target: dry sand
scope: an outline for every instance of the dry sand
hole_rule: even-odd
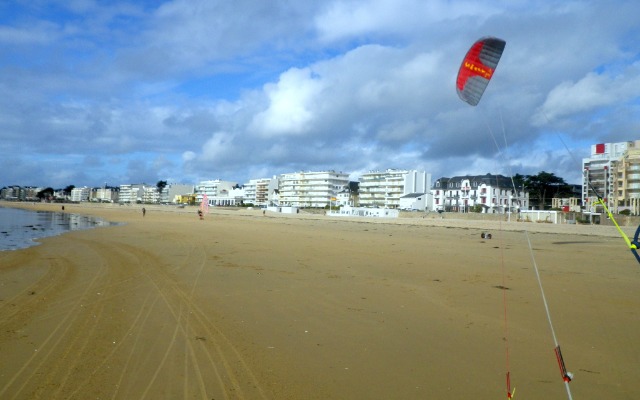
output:
[[[506,399],[507,336],[511,377],[516,399],[559,399],[568,398],[554,354],[554,344],[534,271],[532,253],[539,268],[554,325],[568,369],[576,376],[570,385],[574,399],[640,399],[640,267],[612,227],[530,224],[446,219],[350,220],[300,214],[288,216],[252,211],[214,210],[201,222],[193,209],[149,206],[143,219],[140,206],[66,206],[66,211],[95,215],[126,225],[69,233],[44,240],[38,247],[0,253],[0,399]],[[60,210],[60,206],[34,205],[32,209]],[[491,230],[492,240],[480,239],[482,229]],[[508,332],[503,321],[506,293]]]

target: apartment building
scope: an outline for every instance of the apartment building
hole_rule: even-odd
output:
[[[471,207],[481,205],[483,213],[498,213],[515,212],[529,209],[529,193],[522,188],[514,190],[511,178],[500,175],[487,174],[474,176],[458,176],[450,178],[443,177],[435,181],[431,193],[433,197],[433,210],[439,210],[457,212],[469,212]]]
[[[388,169],[384,171],[370,171],[362,175],[360,179],[359,190],[359,205],[365,207],[396,208],[400,207],[401,198],[408,195],[423,194],[429,194],[431,183],[431,175],[423,171],[409,170]]]
[[[204,195],[206,195],[210,206],[216,206],[216,198],[221,197],[227,197],[229,193],[238,184],[235,182],[218,180],[208,180],[199,182],[196,186],[196,202],[201,203]]]
[[[278,190],[278,178],[274,176],[273,178],[266,178],[252,179],[244,185],[244,202],[247,204],[252,204],[256,206],[268,206],[270,194],[275,190]]]
[[[632,215],[640,215],[640,141],[627,142],[627,148],[616,164],[615,174],[616,176],[614,189],[615,197],[615,211],[618,212],[625,210],[629,210]]]
[[[85,187],[81,187],[83,188],[73,188],[71,191],[71,201],[74,202],[84,202],[89,201],[90,196],[91,192],[91,188]]]
[[[118,202],[123,204],[132,203],[142,203],[144,199],[145,187],[149,187],[144,184],[123,184],[119,186],[119,195]]]
[[[110,203],[118,201],[118,188],[106,187],[107,186],[99,188],[93,188],[90,197],[90,201],[97,202],[103,202]]]
[[[598,207],[596,202],[599,197],[603,199],[608,208],[615,209],[617,204],[615,187],[617,179],[616,174],[618,164],[622,157],[633,142],[621,142],[617,143],[605,143],[592,145],[590,158],[583,158],[582,203],[587,211],[596,212],[600,212],[604,211],[602,207]]]
[[[328,171],[287,173],[279,176],[278,195],[279,205],[299,207],[324,207],[335,201],[337,194],[344,190],[349,184],[349,175],[345,173],[330,170]]]

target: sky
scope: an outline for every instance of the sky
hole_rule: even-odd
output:
[[[348,173],[353,181],[366,172],[393,168],[425,170],[435,179],[445,176],[552,172],[569,183],[581,183],[582,158],[589,156],[591,144],[640,140],[640,3],[636,0],[597,1],[445,0],[269,0],[176,0],[172,1],[0,0],[0,186],[75,187],[165,182],[194,184],[201,180],[218,179],[241,183],[291,172],[332,170]],[[474,108],[458,99],[454,84],[463,57],[475,41],[486,36],[500,37],[508,44],[479,105]]]

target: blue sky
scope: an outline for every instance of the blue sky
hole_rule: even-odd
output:
[[[405,0],[338,1],[189,0],[161,1],[0,1],[0,186],[17,184],[58,187],[167,181],[190,183],[209,178],[239,182],[302,170],[335,170],[350,173],[353,179],[370,170],[391,168],[424,169],[436,177],[466,174],[551,172],[574,184],[580,182],[581,159],[589,155],[590,144],[640,139],[640,2],[628,1],[569,1],[565,2]],[[454,81],[462,58],[473,42],[483,36],[497,36],[508,42],[503,57],[479,106],[472,107],[457,99]]]

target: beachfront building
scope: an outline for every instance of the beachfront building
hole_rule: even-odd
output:
[[[343,191],[349,184],[349,175],[345,173],[330,170],[328,171],[287,173],[279,176],[279,185],[277,195],[279,205],[283,206],[306,207],[325,207],[335,203],[337,194]]]
[[[38,187],[27,186],[25,187],[15,185],[13,186],[3,187],[0,191],[0,198],[5,200],[14,201],[34,201],[38,200],[37,195],[42,189]]]
[[[119,186],[119,194],[118,203],[124,204],[141,203],[143,202],[143,200],[146,184],[123,184]]]
[[[146,184],[143,188],[142,193],[142,203],[147,204],[158,204],[160,199],[160,194],[157,186],[146,186]]]
[[[522,187],[514,189],[511,178],[500,175],[487,174],[474,176],[466,175],[449,178],[443,177],[435,181],[431,191],[433,199],[433,211],[468,212],[475,208],[483,213],[500,213],[515,212],[529,209],[529,194]]]
[[[185,184],[177,183],[168,183],[163,189],[160,195],[159,203],[166,204],[181,204],[181,203],[185,196],[193,195],[195,191],[194,185]]]
[[[244,203],[248,204],[252,204],[255,206],[268,206],[270,193],[278,189],[278,179],[275,175],[273,178],[266,178],[252,179],[244,185]]]
[[[236,182],[218,180],[208,180],[199,182],[196,186],[196,201],[199,205],[202,201],[202,199],[206,194],[209,206],[214,206],[218,203],[222,203],[222,201],[216,201],[216,198],[227,198],[232,189],[237,186]]]
[[[99,188],[94,188],[91,190],[90,199],[88,199],[92,202],[113,203],[118,201],[119,189],[112,187],[108,187],[106,186]]]
[[[208,197],[208,202],[210,206],[229,207],[240,206],[244,204],[245,189],[237,185],[228,190],[222,189],[219,191],[217,196]]]
[[[615,211],[620,212],[628,209],[631,215],[640,215],[640,141],[627,142],[627,148],[619,160],[616,164],[615,175],[616,176],[614,190]]]
[[[359,205],[365,207],[394,208],[400,208],[401,203],[400,199],[405,196],[412,195],[416,199],[421,196],[425,196],[420,200],[425,200],[424,207],[431,203],[429,194],[431,185],[431,175],[424,171],[410,170],[388,169],[384,171],[370,171],[361,176],[359,186]],[[403,206],[408,204],[411,208],[419,203],[412,201],[407,202],[403,201]]]
[[[616,175],[618,164],[628,148],[636,146],[636,142],[620,142],[616,143],[604,143],[592,145],[590,158],[583,158],[582,203],[588,212],[604,212],[603,208],[597,205],[598,196],[602,198],[607,206],[614,211],[617,204],[616,197],[617,194],[615,188],[617,179]]]
[[[85,186],[86,187],[78,188],[73,188],[71,191],[71,201],[74,202],[85,202],[89,201],[90,196],[91,192],[91,188],[89,188]]]
[[[622,142],[618,143],[602,143],[591,146],[591,154],[589,158],[583,158],[582,202],[588,212],[604,212],[603,208],[597,205],[598,196],[605,200],[607,207],[613,208],[615,201],[613,197],[615,193],[615,172],[619,160],[627,149],[628,142]]]

